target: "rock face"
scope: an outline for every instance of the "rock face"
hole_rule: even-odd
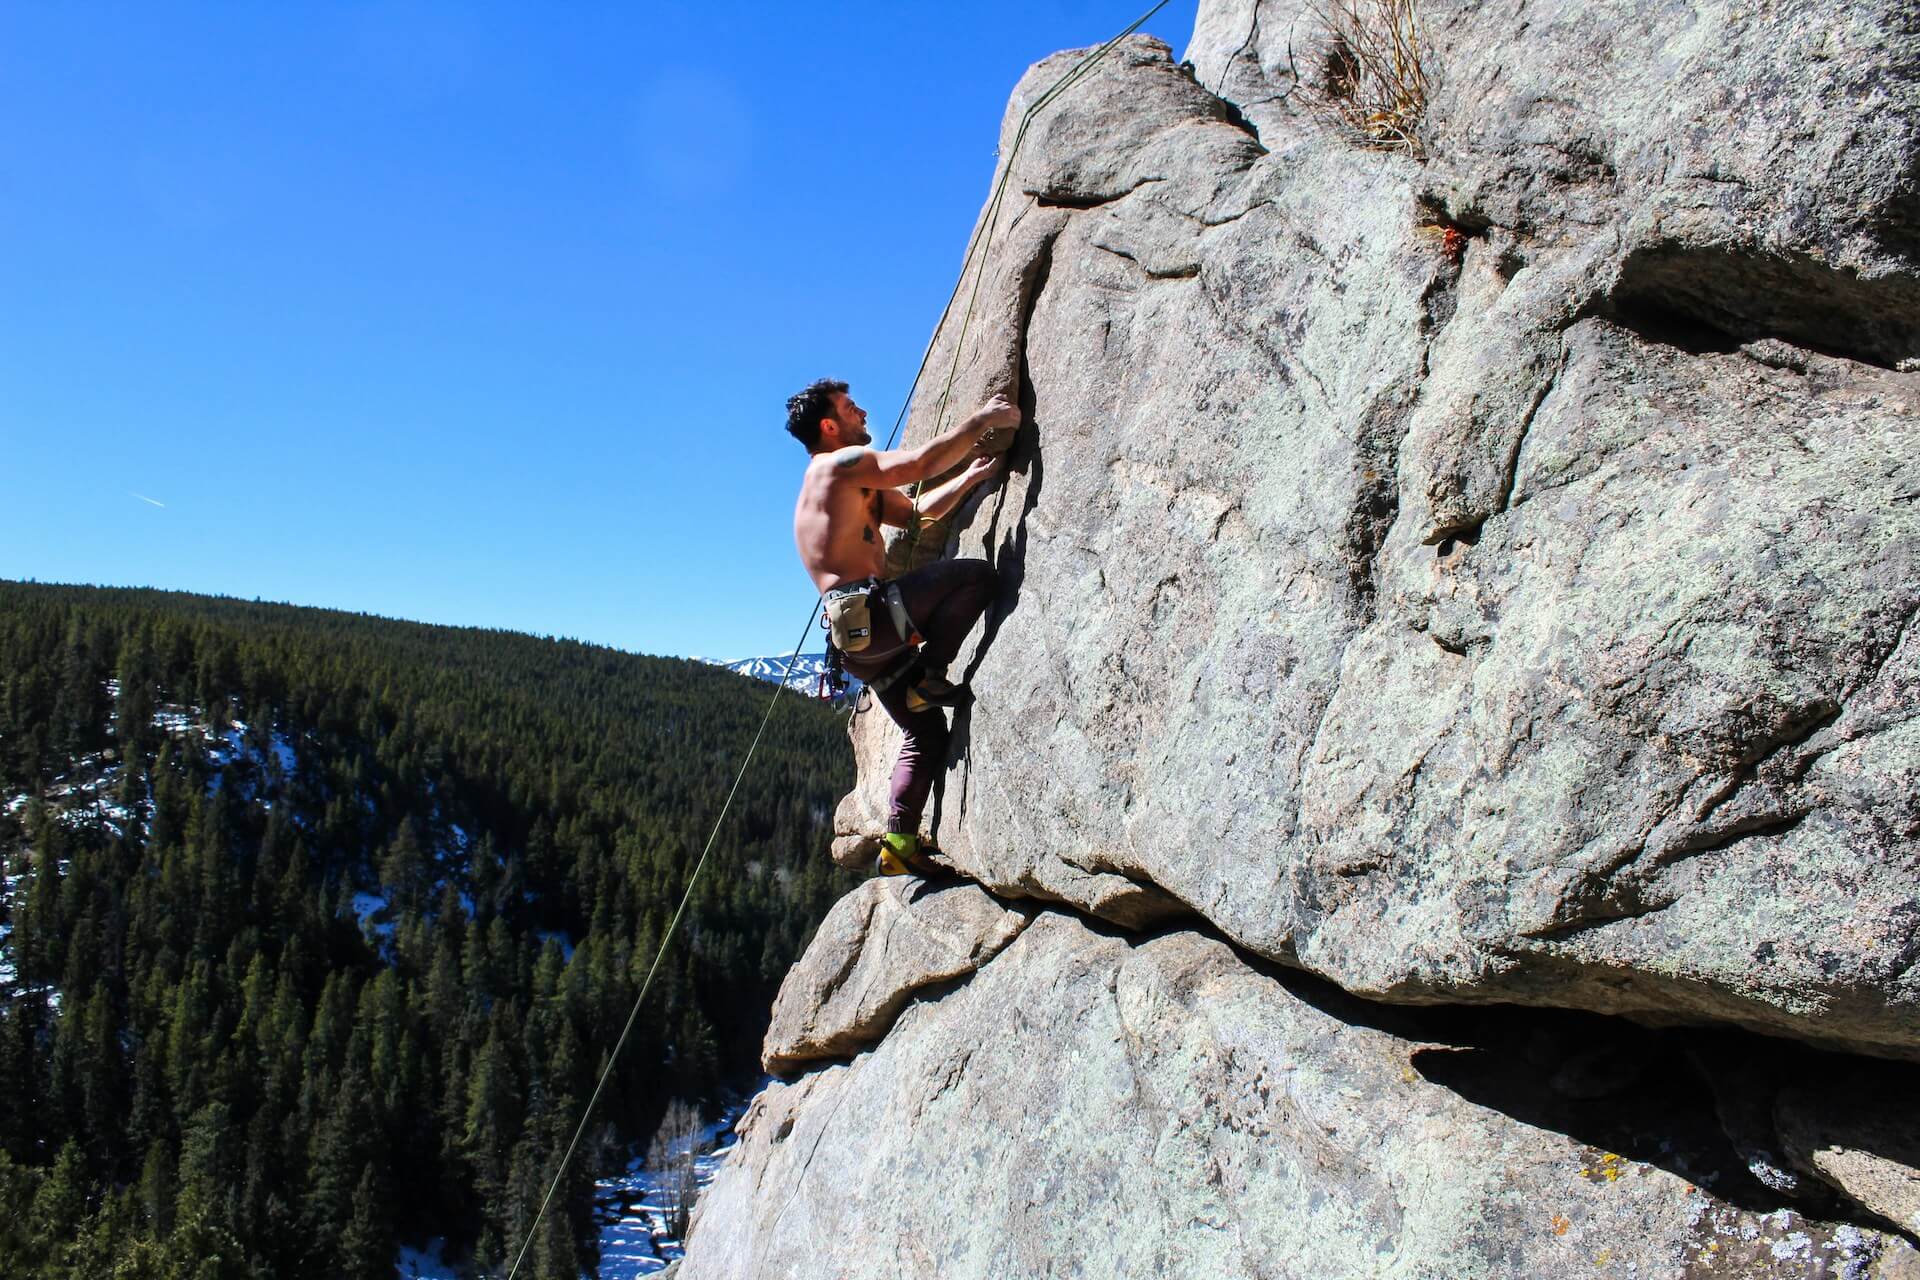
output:
[[[1910,1096],[1902,1097],[1913,1085],[1909,1078],[1860,1075],[1818,1089],[1796,1088],[1781,1094],[1776,1106],[1776,1123],[1783,1147],[1797,1163],[1879,1219],[1911,1234],[1920,1235],[1920,1117],[1916,1116]]]
[[[879,1039],[915,992],[970,973],[1003,948],[1027,924],[1032,909],[1022,904],[1002,904],[974,885],[930,886],[917,878],[874,879],[842,899],[822,923],[801,962],[790,971],[776,999],[763,1051],[763,1066],[770,1072],[785,1072],[813,1060],[847,1056]]]
[[[1729,1176],[1703,1157],[1685,1117],[1706,1114],[1663,1080],[1628,1099],[1659,1108],[1659,1142],[1610,1124],[1623,1099],[1568,1103],[1500,1032],[1436,1042],[1442,1011],[1373,1010],[1318,981],[1255,970],[1222,942],[1181,930],[1138,943],[1049,911],[955,992],[910,1007],[875,1050],[763,1091],[741,1124],[743,1137],[701,1204],[679,1280],[857,1277],[1446,1277],[1887,1277],[1920,1275],[1920,1255],[1897,1236],[1737,1205],[1701,1184]],[[1477,1076],[1476,1058],[1513,1062],[1515,1070]]]
[[[1186,72],[1153,40],[1130,39],[1034,118],[961,284],[976,309],[947,317],[909,420],[916,441],[1017,380],[1029,414],[1006,486],[917,544],[995,559],[1005,591],[967,665],[979,703],[965,716],[930,825],[959,868],[998,893],[1058,901],[1133,928],[1197,912],[1243,948],[1389,1001],[1515,1001],[1738,1025],[1874,1054],[1920,1057],[1920,468],[1920,338],[1920,21],[1910,3],[1425,6],[1433,79],[1425,159],[1364,149],[1299,104],[1290,67],[1312,64],[1312,9],[1244,0],[1203,6]],[[863,780],[839,811],[840,854],[857,861],[881,825],[893,726],[867,713],[855,729]],[[1035,66],[1015,92],[1001,139],[1006,155],[1025,109],[1078,60],[1066,53]]]
[[[984,211],[911,412],[908,441],[926,440],[994,391],[1018,394],[1027,414],[1004,486],[891,549],[896,568],[948,553],[992,558],[1003,593],[962,662],[974,689],[928,824],[950,861],[979,887],[914,897],[873,885],[841,904],[783,990],[766,1062],[797,1077],[764,1092],[697,1223],[683,1276],[1920,1276],[1920,720],[1920,10],[1908,0],[1422,2],[1430,96],[1418,155],[1369,150],[1324,110],[1345,65],[1305,0],[1204,0],[1186,65],[1155,39],[1133,37],[1029,119],[1080,53],[1046,59],[1018,84],[1000,136],[1006,195]],[[870,861],[898,736],[880,713],[854,725],[860,784],[839,806],[835,858]]]

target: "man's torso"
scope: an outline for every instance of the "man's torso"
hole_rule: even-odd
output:
[[[802,562],[819,591],[824,592],[841,583],[880,575],[884,570],[885,544],[881,532],[881,493],[837,476],[831,454],[820,454],[809,461],[795,510],[795,540]]]

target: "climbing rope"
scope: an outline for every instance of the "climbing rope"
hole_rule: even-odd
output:
[[[1025,110],[989,202],[984,235],[970,246],[960,274],[937,323],[891,429],[885,449],[892,448],[968,273],[978,257],[978,266],[934,419],[936,432],[945,419],[964,343],[972,318],[1008,179],[1033,118],[1109,53],[1122,40],[1136,31],[1171,0],[1162,0],[1079,61]],[[506,1279],[515,1279],[583,1135],[596,1104],[627,1041],[667,949],[690,902],[720,830],[787,682],[811,633],[821,605],[816,601],[725,799],[620,1034],[604,1066]],[[919,522],[916,509],[922,483],[916,482],[912,496],[916,511],[909,524],[909,538],[917,541]]]
[[[984,246],[989,246],[995,233],[1005,190],[1013,171],[1014,163],[1034,116],[1085,75],[1126,37],[1132,34],[1170,1],[1162,0],[1083,58],[1025,110],[988,205]],[[944,422],[964,345],[986,269],[985,247],[955,343],[947,377],[934,417],[936,435]],[[911,495],[914,513],[909,523],[907,557],[910,562],[921,532],[917,506],[925,480],[915,482]],[[974,261],[972,246],[933,337],[935,341]],[[904,405],[893,429],[896,433],[908,406]],[[919,378],[918,372],[908,394],[908,405]],[[932,355],[932,340],[921,368]],[[887,448],[892,448],[893,436],[890,432]]]
[[[507,1278],[513,1280],[535,1236],[591,1116],[593,1109],[631,1032],[650,987],[694,891],[720,829],[770,719],[821,607],[816,601],[766,711],[693,870],[680,903],[670,921],[654,959],[581,1117]]]

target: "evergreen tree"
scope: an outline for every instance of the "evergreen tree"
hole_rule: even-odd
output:
[[[65,1144],[34,1194],[29,1214],[33,1251],[41,1260],[41,1267],[51,1274],[63,1274],[71,1264],[73,1251],[69,1241],[75,1226],[86,1220],[89,1180],[85,1167],[85,1160],[78,1143],[70,1141]]]
[[[0,1005],[0,1274],[233,1275],[321,1276],[390,1263],[395,1237],[441,1235],[494,1261],[517,1245],[650,963],[736,759],[758,725],[769,690],[713,668],[522,637],[171,594],[0,584],[0,862],[12,878],[0,901],[12,977]],[[576,1158],[528,1258],[535,1273],[573,1276],[593,1255],[590,1194],[597,1159],[621,1161],[670,1089],[752,1077],[772,990],[816,920],[850,881],[825,862],[826,818],[850,771],[833,716],[791,701],[777,709],[714,866],[599,1110],[610,1139]],[[364,930],[353,903],[358,892],[385,892],[392,914]]]
[[[44,1171],[20,1164],[4,1151],[0,1151],[0,1274],[29,1276],[40,1264],[45,1239],[35,1229],[35,1218],[32,1211],[40,1185],[44,1179]]]
[[[352,1280],[391,1280],[394,1268],[395,1242],[390,1213],[391,1205],[375,1162],[367,1161],[351,1198],[351,1215],[341,1236],[339,1252],[339,1274]]]

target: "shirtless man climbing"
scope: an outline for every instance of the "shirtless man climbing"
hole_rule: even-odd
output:
[[[795,512],[795,537],[800,557],[825,603],[847,671],[866,681],[905,736],[892,776],[888,830],[881,842],[879,869],[883,875],[938,873],[921,853],[919,823],[935,777],[944,766],[949,733],[943,710],[966,697],[945,675],[964,638],[994,596],[996,581],[992,566],[978,559],[940,561],[886,582],[882,525],[910,527],[916,519],[944,517],[976,486],[1001,474],[1002,458],[977,458],[955,477],[913,499],[900,490],[956,467],[988,433],[1017,427],[1021,413],[1003,397],[995,396],[954,429],[914,449],[874,450],[866,426],[867,414],[847,394],[847,383],[821,379],[789,399],[787,428],[810,452]]]

